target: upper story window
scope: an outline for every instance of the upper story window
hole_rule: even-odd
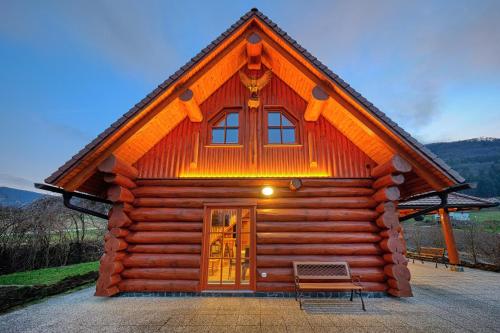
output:
[[[211,131],[211,144],[239,144],[239,113],[235,111],[224,111],[223,116],[216,121],[212,126]]]
[[[295,144],[297,141],[296,130],[296,126],[287,116],[284,112],[280,111],[270,111],[267,113],[268,137],[268,144]]]

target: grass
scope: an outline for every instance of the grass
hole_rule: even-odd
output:
[[[98,270],[99,264],[98,260],[93,262],[89,262],[59,267],[55,267],[22,272],[15,273],[4,275],[0,275],[0,285],[48,285],[56,283],[68,277],[79,275]]]

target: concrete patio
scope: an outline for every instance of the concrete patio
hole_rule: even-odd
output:
[[[71,294],[54,297],[42,302],[0,316],[0,332],[433,332],[500,332],[500,274],[469,269],[462,273],[452,272],[441,266],[437,269],[430,263],[423,264],[415,263],[410,266],[415,297],[406,299],[384,298],[367,300],[367,312],[360,311],[359,299],[353,304],[345,300],[321,301],[308,304],[308,310],[300,311],[294,299],[250,298],[179,298],[157,297],[129,297],[101,298],[93,297],[93,288],[88,288]]]

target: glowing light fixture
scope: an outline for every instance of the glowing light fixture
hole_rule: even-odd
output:
[[[263,186],[261,193],[266,196],[270,196],[274,193],[274,189],[273,188],[269,186],[265,186],[264,188]]]

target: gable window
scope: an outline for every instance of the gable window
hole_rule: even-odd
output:
[[[212,126],[211,131],[211,144],[239,144],[239,113],[234,111],[224,111],[222,117],[217,120]]]
[[[296,131],[296,127],[294,123],[290,120],[284,112],[280,111],[269,111],[267,114],[268,136],[268,144],[294,144],[297,142]]]

